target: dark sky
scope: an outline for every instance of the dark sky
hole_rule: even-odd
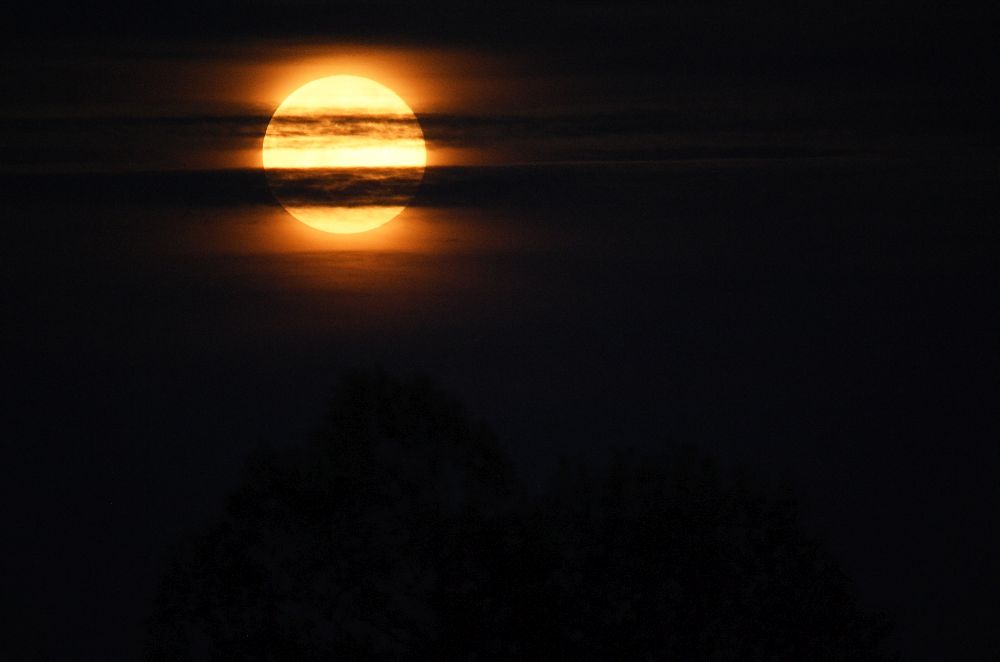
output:
[[[1000,653],[996,591],[1000,574],[999,336],[996,303],[1000,169],[994,23],[989,15],[930,3],[813,3],[714,3],[175,3],[152,10],[97,3],[66,9],[45,2],[19,7],[6,19],[0,142],[4,223],[6,417],[1,594],[14,610],[17,642],[43,640],[52,660],[137,659],[152,590],[169,544],[219,513],[248,452],[263,445],[295,443],[318,423],[338,369],[361,364],[428,373],[492,426],[532,481],[560,454],[687,441],[798,487],[810,526],[831,545],[868,605],[892,617],[904,660],[995,660]],[[253,161],[274,103],[300,79],[329,68],[378,74],[410,101],[430,143],[432,162],[412,208],[382,231],[355,239],[317,237],[284,214]]]

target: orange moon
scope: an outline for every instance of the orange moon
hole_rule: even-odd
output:
[[[406,102],[390,89],[371,79],[346,74],[316,79],[292,92],[273,113],[263,140],[262,159],[269,186],[276,199],[298,221],[323,232],[345,234],[365,232],[381,226],[399,215],[411,200],[422,179],[426,161],[426,149],[422,131],[415,115]]]

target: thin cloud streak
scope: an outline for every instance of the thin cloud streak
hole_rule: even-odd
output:
[[[465,155],[456,162],[481,165],[557,161],[593,161],[728,158],[809,158],[870,153],[911,153],[931,139],[901,123],[891,132],[874,133],[875,127],[850,122],[832,123],[822,117],[748,115],[737,120],[717,112],[653,111],[507,115],[422,114],[418,118],[435,166],[457,163],[446,155],[456,150]],[[236,115],[56,118],[7,118],[0,121],[0,139],[6,146],[7,155],[3,168],[6,172],[105,170],[194,170],[257,166],[268,115],[254,114]],[[394,131],[392,122],[381,120],[376,127],[363,117],[349,117],[328,127],[337,136],[360,137]],[[316,120],[308,119],[308,128],[295,121],[287,122],[290,134],[309,131]],[[955,127],[955,135],[977,136],[977,127]],[[974,146],[978,141],[968,139],[963,143]]]

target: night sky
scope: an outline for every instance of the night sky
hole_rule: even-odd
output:
[[[893,644],[907,661],[1000,659],[1000,401],[1000,318],[997,314],[1000,189],[995,23],[990,15],[928,3],[797,3],[625,3],[183,2],[151,8],[27,3],[4,18],[0,155],[3,226],[5,417],[0,587],[14,643],[43,640],[51,660],[129,660],[141,657],[144,624],[168,548],[186,532],[220,515],[249,452],[302,441],[320,421],[341,370],[378,365],[395,374],[426,374],[491,426],[529,484],[538,484],[560,456],[688,442],[764,478],[793,484],[809,528],[826,542],[854,582],[862,602],[894,622]],[[356,237],[322,235],[294,221],[273,199],[260,165],[260,145],[271,113],[285,95],[314,78],[340,73],[370,76],[398,92],[413,108],[428,142],[429,166],[411,207],[383,228]]]

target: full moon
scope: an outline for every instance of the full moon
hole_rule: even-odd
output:
[[[262,159],[268,183],[276,199],[297,220],[320,231],[341,234],[360,233],[380,227],[400,214],[412,198],[422,178],[426,162],[426,150],[422,131],[416,117],[405,101],[387,87],[368,78],[346,75],[336,75],[315,80],[295,90],[276,109],[267,127],[263,142]]]

